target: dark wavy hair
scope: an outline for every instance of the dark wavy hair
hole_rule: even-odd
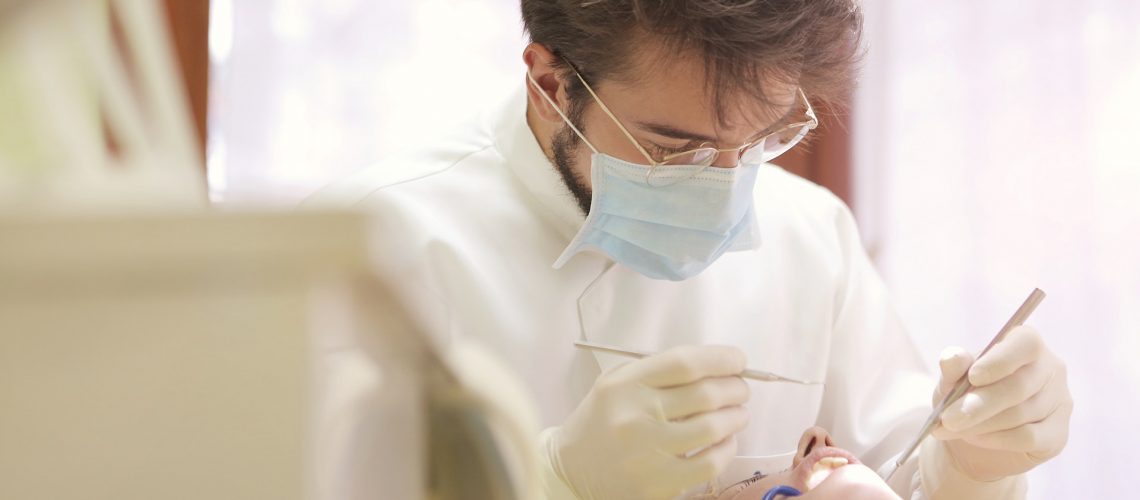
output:
[[[729,102],[743,94],[763,103],[770,102],[764,85],[775,81],[800,86],[814,103],[835,104],[851,86],[861,54],[862,13],[855,0],[521,0],[522,19],[531,41],[543,45],[572,65],[593,85],[607,80],[633,82],[641,75],[629,74],[631,55],[649,42],[665,45],[658,53],[662,59],[684,56],[703,62],[707,88],[722,122]],[[585,89],[571,76],[568,90],[574,115],[580,114]],[[570,68],[561,62],[559,69],[568,77]]]

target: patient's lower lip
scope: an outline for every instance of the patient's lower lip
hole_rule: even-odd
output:
[[[854,455],[844,449],[828,446],[822,446],[812,450],[810,454],[802,460],[793,472],[792,479],[793,477],[794,486],[802,491],[806,491],[810,489],[812,478],[816,464],[826,459],[832,458],[846,460],[845,464],[856,464],[860,463]]]

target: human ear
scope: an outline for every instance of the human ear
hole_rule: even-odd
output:
[[[565,82],[561,78],[557,69],[558,56],[554,54],[545,46],[535,43],[531,43],[524,49],[523,60],[527,67],[528,75],[526,83],[529,101],[532,107],[541,118],[551,122],[562,123],[562,117],[551,101],[557,104],[558,108],[564,110],[568,108],[568,99]]]

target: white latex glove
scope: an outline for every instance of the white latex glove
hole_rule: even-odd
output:
[[[735,456],[737,445],[734,435],[747,426],[748,413],[742,406],[751,395],[747,384],[738,376],[745,367],[745,356],[739,349],[719,346],[683,346],[613,368],[598,376],[591,391],[563,425],[544,433],[551,467],[579,498],[623,500],[673,498],[687,488],[714,479]]]
[[[1013,330],[984,356],[975,362],[974,356],[959,348],[950,348],[943,352],[940,363],[942,377],[934,396],[936,405],[963,374],[967,373],[973,388],[945,411],[933,434],[946,449],[958,471],[977,481],[990,481],[1025,472],[1059,454],[1067,442],[1073,403],[1068,387],[1066,365],[1045,346],[1041,335],[1032,327],[1022,326]]]

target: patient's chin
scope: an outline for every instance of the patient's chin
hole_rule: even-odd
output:
[[[852,464],[838,469],[833,472],[819,485],[799,498],[805,500],[816,499],[879,500],[896,500],[900,499],[876,473],[864,465]]]

